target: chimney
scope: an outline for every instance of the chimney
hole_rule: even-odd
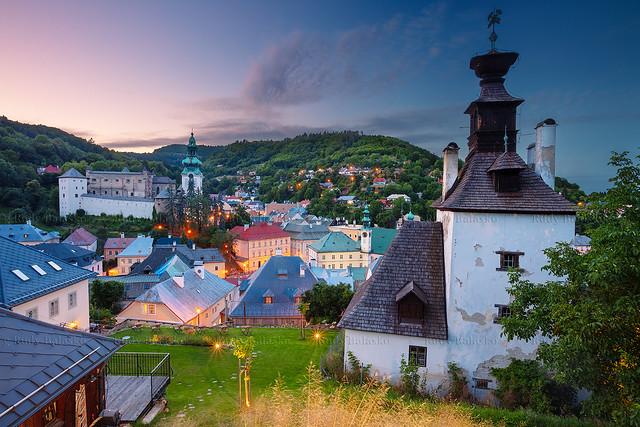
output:
[[[174,282],[181,288],[184,288],[184,276],[177,276],[173,277]]]
[[[536,145],[535,143],[531,143],[527,148],[527,166],[533,171],[535,171],[535,154],[536,156],[535,149]]]
[[[204,279],[204,266],[202,261],[195,261],[194,264],[194,270],[200,279]]]
[[[451,189],[458,175],[458,156],[459,146],[454,142],[450,142],[443,151],[443,165],[442,200],[444,201],[446,197],[446,193]]]
[[[172,238],[172,234],[168,234],[168,239],[171,239]]]
[[[192,243],[192,250],[195,251],[196,249],[196,244],[194,243]]]
[[[248,230],[249,228],[249,224],[244,224],[244,230]]]
[[[175,252],[176,248],[176,241],[173,241],[172,244],[172,252]]]
[[[123,239],[125,238],[125,233],[123,232],[120,233],[120,238]]]
[[[557,124],[554,119],[548,118],[537,124],[535,129],[536,133],[535,152],[535,170],[549,187],[555,189],[555,158],[556,130]]]
[[[300,264],[300,277],[305,277],[305,266],[304,264]]]
[[[27,225],[32,225],[31,219],[28,219],[26,222]]]

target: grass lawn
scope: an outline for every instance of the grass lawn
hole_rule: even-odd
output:
[[[163,352],[170,353],[174,375],[166,393],[169,408],[169,412],[157,418],[155,424],[160,425],[171,425],[179,420],[192,421],[194,425],[214,425],[234,417],[238,405],[237,360],[229,349],[217,352],[205,346],[170,345],[133,343],[125,346],[121,351],[142,352]],[[324,339],[318,342],[307,333],[307,340],[299,340],[300,330],[291,328],[253,328],[251,334],[255,340],[256,357],[253,363],[251,379],[252,394],[255,399],[280,376],[287,388],[297,389],[305,377],[307,364],[312,361],[318,365],[320,358],[335,336],[335,332],[324,332]],[[172,336],[175,343],[185,338],[195,338],[172,328],[161,328],[159,332],[146,328],[141,329],[120,331],[114,336],[118,338],[129,336],[131,341],[149,341],[154,334]],[[241,336],[240,330],[231,328],[224,340]],[[219,338],[213,331],[205,331],[202,335]]]

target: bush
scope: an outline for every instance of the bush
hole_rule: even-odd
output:
[[[449,389],[446,396],[448,400],[459,401],[467,401],[471,400],[466,379],[462,370],[455,362],[449,362],[448,365],[449,385]]]
[[[535,360],[523,360],[513,359],[508,367],[502,368],[492,368],[492,374],[497,378],[498,386],[494,394],[500,399],[502,406],[510,409],[519,408],[530,408],[537,412],[561,414],[573,413],[575,409],[575,390],[566,385],[560,384],[551,379],[539,362]]]
[[[333,342],[328,348],[326,353],[321,357],[320,364],[321,371],[325,376],[339,381],[343,380],[345,376],[344,365],[344,331],[341,331],[335,338]]]
[[[353,384],[362,384],[368,382],[370,379],[370,373],[371,365],[363,365],[359,359],[350,351],[347,353],[347,357],[349,365],[349,371],[346,376],[347,381]]]
[[[90,293],[91,304],[97,308],[107,309],[111,311],[112,314],[117,314],[118,309],[117,304],[122,298],[124,294],[124,284],[116,281],[96,281],[91,282],[91,295]]]
[[[404,354],[402,354],[400,365],[401,388],[403,392],[411,396],[419,395],[420,381],[420,376],[418,372],[418,367],[413,360],[406,360]]]
[[[115,324],[115,318],[110,310],[105,308],[98,308],[92,305],[90,307],[90,318],[91,322],[95,323],[99,323],[103,325],[111,325]]]

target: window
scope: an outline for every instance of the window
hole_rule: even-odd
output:
[[[38,317],[38,312],[37,308],[34,307],[26,312],[26,316],[30,318],[37,319]]]
[[[489,389],[489,382],[491,382],[491,380],[487,379],[477,378],[473,378],[474,384],[474,388],[478,389],[487,390]]]
[[[408,360],[414,364],[419,367],[426,367],[427,355],[427,347],[419,346],[409,346],[409,355]]]
[[[31,266],[38,274],[42,276],[46,275],[46,273],[40,266],[33,264],[35,265],[31,265]]]
[[[29,277],[25,275],[22,271],[18,269],[11,270],[13,271],[11,272],[23,281],[28,281],[29,279]]]
[[[56,299],[49,302],[49,317],[54,317],[58,315],[59,313],[59,303],[58,299]]]
[[[497,308],[497,315],[494,319],[494,323],[499,323],[500,318],[508,317],[512,314],[510,312],[510,308],[508,305],[496,304],[495,303],[495,307]]]
[[[414,293],[410,293],[398,302],[398,314],[400,323],[418,324],[419,325],[423,323],[424,319],[424,304]]]
[[[156,313],[156,305],[154,304],[144,304],[143,307],[144,313],[150,315],[155,315]]]
[[[68,294],[68,308],[71,309],[77,306],[77,295],[75,291]]]
[[[264,304],[272,304],[273,300],[272,302],[272,297],[270,296],[265,296],[263,299]]]
[[[519,257],[525,253],[523,252],[501,251],[496,251],[496,254],[500,255],[500,266],[495,270],[500,271],[507,271],[511,268],[518,269],[520,268]]]

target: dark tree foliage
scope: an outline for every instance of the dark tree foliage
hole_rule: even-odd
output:
[[[530,340],[539,333],[550,340],[539,345],[538,357],[554,373],[557,380],[593,392],[585,407],[587,413],[613,419],[616,424],[640,425],[640,186],[640,162],[631,160],[626,153],[614,154],[609,162],[617,168],[617,174],[611,181],[613,186],[604,194],[593,198],[587,206],[585,214],[597,220],[591,232],[592,248],[588,253],[580,254],[565,242],[546,250],[549,262],[545,269],[560,279],[543,283],[532,283],[517,273],[511,273],[511,286],[509,290],[513,300],[510,306],[511,315],[501,321],[506,337]]]
[[[115,281],[93,281],[91,284],[91,305],[98,309],[108,309],[114,314],[116,314],[117,301],[118,302],[122,300],[124,293],[124,287],[123,283]]]
[[[345,284],[330,285],[323,281],[314,285],[312,289],[305,292],[302,298],[303,304],[308,304],[308,309],[305,310],[305,316],[306,320],[312,323],[333,322],[337,322],[344,311],[347,307],[353,295],[350,286]]]

